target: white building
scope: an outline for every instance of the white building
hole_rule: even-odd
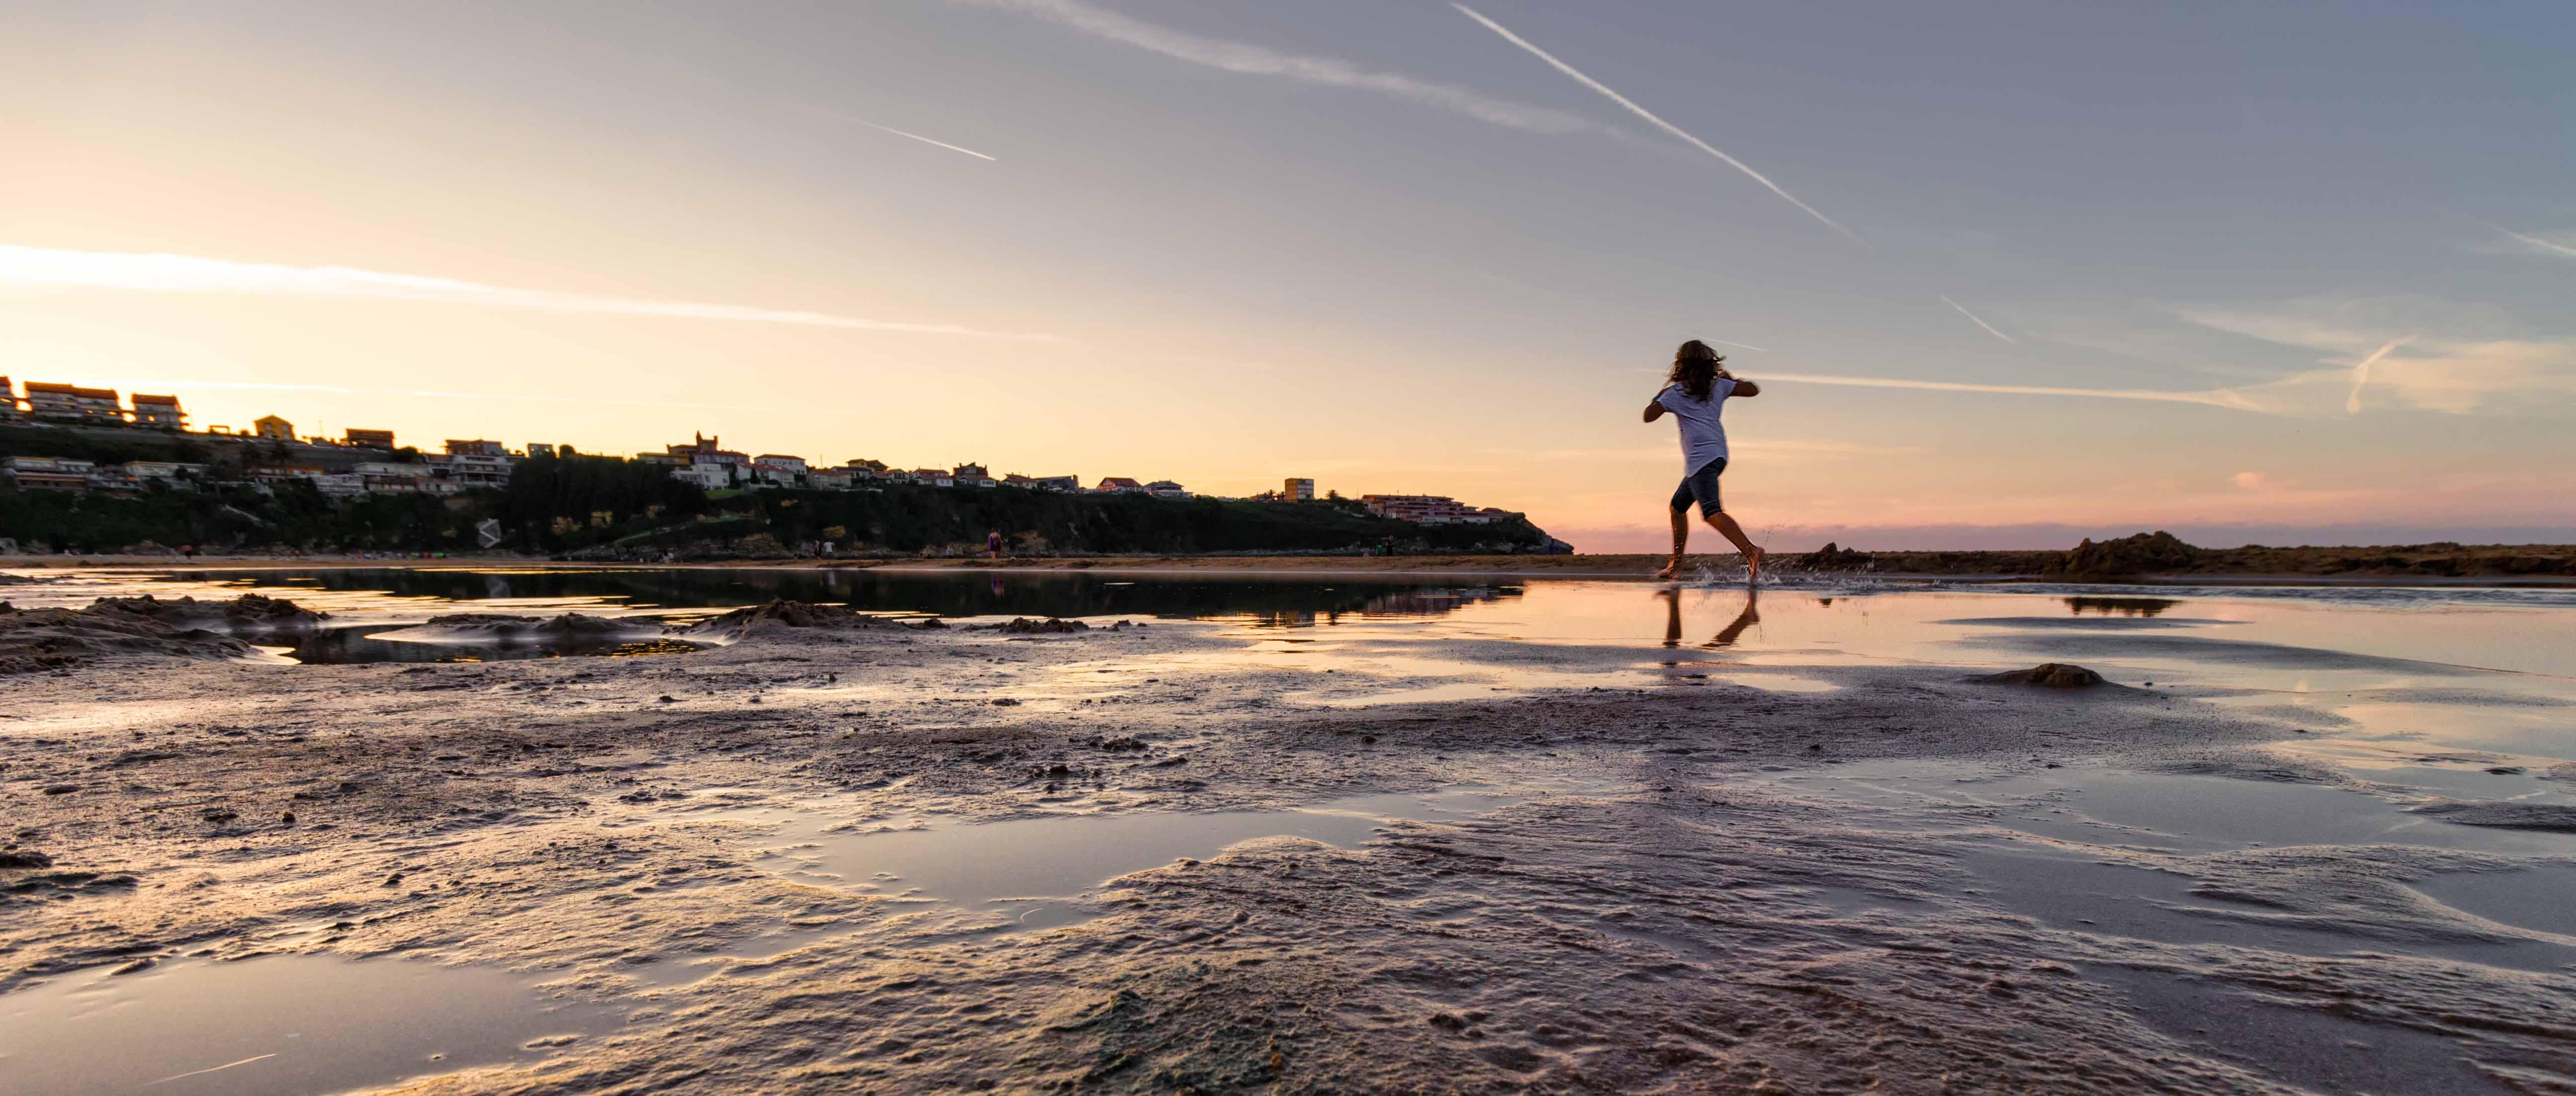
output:
[[[711,491],[724,489],[731,486],[731,473],[729,464],[707,463],[673,468],[670,472],[671,478]]]
[[[356,496],[368,493],[368,488],[362,476],[352,473],[327,473],[308,477],[322,494],[332,496]]]
[[[361,462],[352,469],[352,473],[360,478],[367,490],[382,493],[435,493],[431,485],[438,482],[430,465],[413,463]]]
[[[16,456],[0,459],[0,475],[22,490],[38,489],[86,491],[98,469],[93,462],[70,458]]]
[[[434,473],[465,487],[506,487],[514,464],[510,457],[474,453],[431,454],[427,459]]]

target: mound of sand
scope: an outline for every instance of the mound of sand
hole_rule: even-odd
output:
[[[417,628],[404,630],[425,637],[435,635],[458,639],[563,638],[602,638],[654,630],[651,625],[570,612],[549,618],[530,615],[473,613],[449,614],[433,617]]]
[[[2473,826],[2566,833],[2576,833],[2576,807],[2554,804],[2508,802],[2504,801],[2458,801],[2432,804],[2414,808],[2414,813],[2434,815],[2454,823]]]
[[[765,628],[820,629],[855,629],[887,626],[887,621],[841,607],[781,599],[777,599],[761,605],[739,608],[679,630],[685,635],[739,638]]]
[[[119,608],[18,610],[0,601],[0,674],[20,673],[79,665],[110,656],[129,655],[195,659],[248,657],[255,652],[246,642],[203,628],[182,628],[172,623]]]
[[[2102,685],[2106,681],[2097,673],[2087,668],[2072,664],[2046,663],[2031,668],[1977,677],[1970,680],[1983,683],[2032,685],[2053,688],[2084,688]]]
[[[330,614],[304,609],[288,600],[253,594],[245,594],[228,601],[200,601],[187,595],[173,600],[160,600],[149,594],[130,597],[96,599],[85,614],[117,614],[142,618],[177,626],[265,632],[301,630],[318,626]]]

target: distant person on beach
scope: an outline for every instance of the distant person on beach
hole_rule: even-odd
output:
[[[1704,520],[1735,545],[1745,560],[1749,582],[1757,580],[1765,551],[1751,542],[1735,519],[1722,508],[1718,482],[1728,463],[1728,444],[1720,416],[1724,402],[1731,397],[1750,398],[1761,394],[1755,382],[1736,379],[1722,367],[1723,357],[1695,338],[1677,348],[1666,386],[1643,411],[1643,422],[1652,423],[1669,411],[1677,417],[1685,474],[1669,503],[1673,542],[1671,562],[1654,576],[1663,579],[1677,578],[1683,565],[1689,529],[1688,510],[1695,502]]]
[[[1003,541],[998,529],[988,530],[987,548],[990,558],[997,560],[1001,559],[1003,554]]]

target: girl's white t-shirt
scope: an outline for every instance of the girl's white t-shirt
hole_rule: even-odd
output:
[[[1669,385],[1656,398],[1657,403],[1676,416],[1684,459],[1684,476],[1695,473],[1713,461],[1729,457],[1728,443],[1721,419],[1722,405],[1737,387],[1734,379],[1718,378],[1712,381],[1709,398],[1704,401],[1691,399],[1679,384]]]

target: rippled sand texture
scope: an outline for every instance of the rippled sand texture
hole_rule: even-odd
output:
[[[397,1087],[421,1092],[1278,1091],[2514,1092],[2576,1086],[2576,837],[2566,824],[2568,702],[2548,678],[2467,668],[2451,651],[2395,654],[2356,616],[2346,646],[2213,635],[2209,624],[2068,629],[1993,619],[2215,620],[2208,607],[2036,613],[2020,602],[1878,603],[1867,617],[1769,599],[1744,627],[1737,594],[1624,588],[1600,610],[1336,632],[1183,621],[1027,637],[964,627],[758,628],[728,645],[639,656],[455,664],[103,663],[0,681],[0,798],[13,831],[0,891],[0,1071],[45,1079],[37,1091],[152,1091],[287,1092]],[[1968,683],[1968,676],[2064,654],[2113,678],[2088,691]],[[2099,635],[2227,642],[2196,681],[2167,649],[2082,639]],[[1853,632],[1898,617],[1929,623],[1874,645]],[[367,1002],[367,1024],[330,1023],[340,999]]]

